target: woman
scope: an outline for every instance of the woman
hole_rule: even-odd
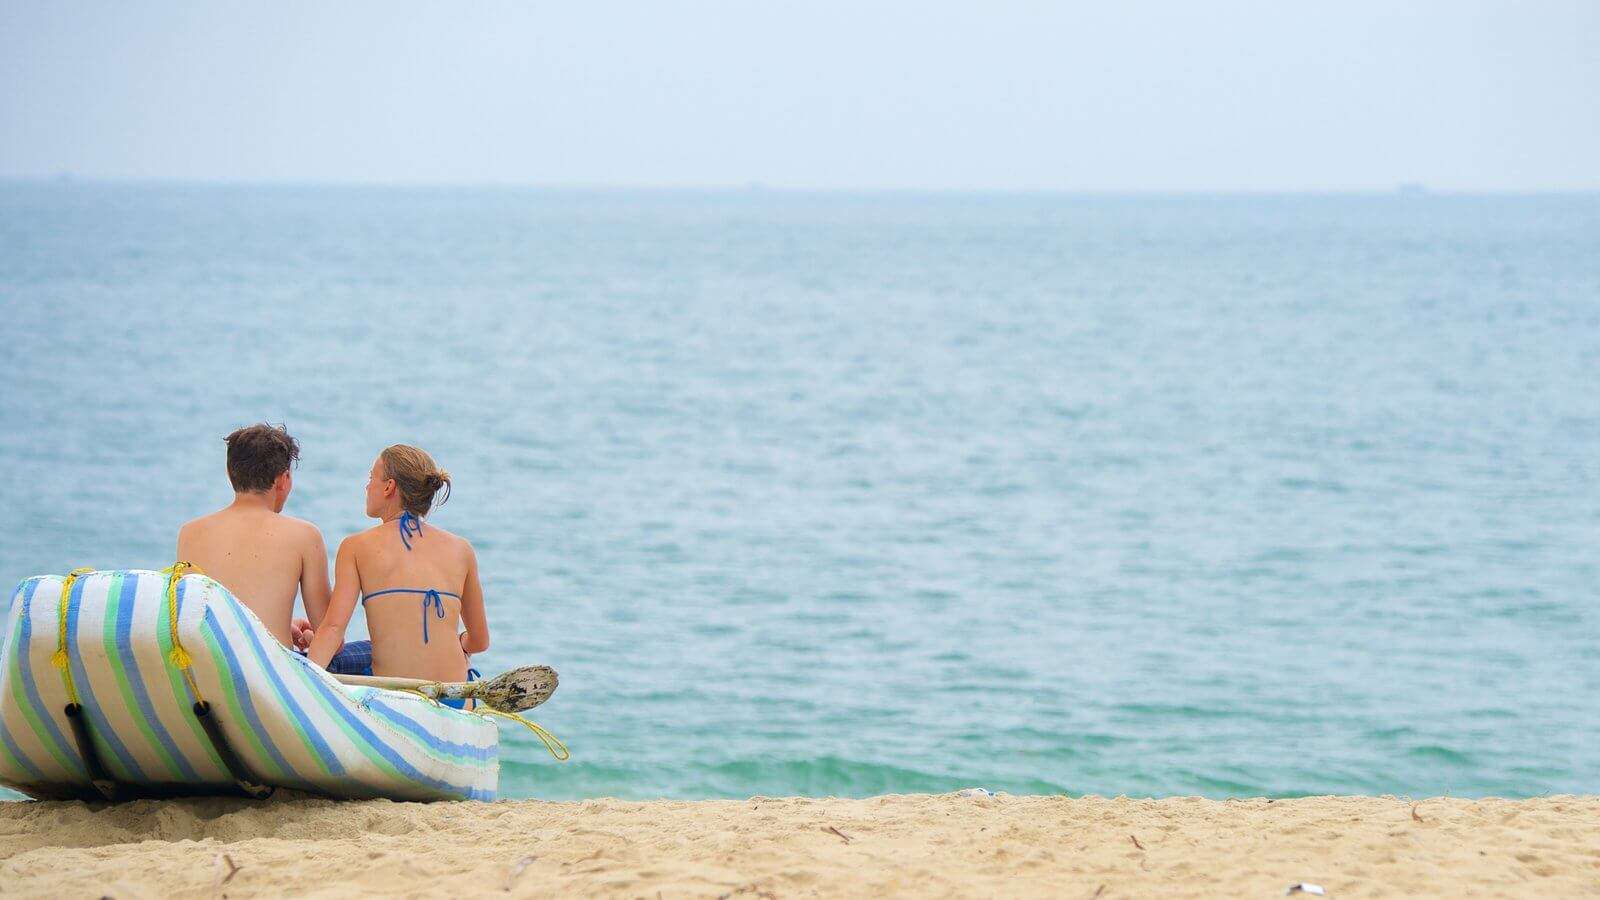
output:
[[[489,648],[489,635],[475,554],[469,542],[424,521],[441,487],[445,492],[439,503],[448,498],[450,478],[424,450],[400,443],[386,448],[372,465],[366,490],[366,515],[382,520],[380,524],[344,539],[336,555],[334,590],[325,614],[317,625],[306,655],[324,668],[339,651],[358,596],[362,597],[371,638],[371,668],[358,674],[410,677],[449,682],[467,681],[469,655]],[[355,643],[340,652],[341,664],[360,651]]]

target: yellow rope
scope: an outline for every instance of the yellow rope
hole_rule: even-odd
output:
[[[68,653],[68,616],[70,596],[73,585],[78,578],[95,570],[89,567],[81,567],[71,571],[64,579],[58,606],[58,648],[52,656],[52,662],[60,672],[70,704],[77,705],[79,700],[71,674]]]
[[[516,713],[505,712],[485,705],[479,700],[470,712],[482,715],[501,717],[518,723],[529,729],[542,742],[549,753],[558,761],[567,761],[570,757],[570,752],[563,742],[538,724],[527,719]],[[400,691],[416,695],[432,702],[437,706],[442,705],[437,697],[429,694],[418,688],[401,688]]]
[[[510,713],[484,706],[480,706],[472,711],[479,714],[500,717],[514,721],[526,727],[537,737],[541,740],[548,752],[558,761],[566,761],[571,757],[568,749],[559,739],[539,725],[515,713]]]
[[[205,702],[192,671],[193,660],[181,643],[179,635],[179,614],[177,598],[177,586],[180,579],[186,574],[203,574],[197,565],[183,561],[178,561],[161,572],[169,574],[166,590],[169,617],[170,639],[172,649],[167,657],[169,661],[183,676],[196,702]]]

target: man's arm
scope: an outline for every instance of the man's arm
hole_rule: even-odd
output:
[[[300,593],[307,617],[294,617],[291,622],[291,632],[293,645],[302,651],[308,648],[313,637],[315,628],[325,613],[331,592],[328,577],[326,551],[320,531],[307,522],[307,535],[302,548],[301,563]]]
[[[177,537],[175,561],[192,561],[186,554],[189,548],[189,535],[191,527],[194,523],[190,522],[180,527]]]
[[[313,526],[309,526],[310,535],[303,552],[300,586],[300,591],[306,614],[313,628],[319,626],[328,608],[332,590],[329,577],[326,547],[320,531]]]
[[[309,660],[325,668],[343,644],[345,630],[352,616],[360,588],[360,580],[356,562],[355,537],[349,537],[340,543],[335,564],[335,580],[332,593],[307,653]]]

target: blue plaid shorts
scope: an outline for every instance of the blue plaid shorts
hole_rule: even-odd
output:
[[[372,676],[372,644],[369,639],[345,643],[329,662],[326,670],[333,674]]]

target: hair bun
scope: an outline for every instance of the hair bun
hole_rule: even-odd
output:
[[[426,515],[435,504],[435,494],[443,489],[443,496],[437,499],[440,505],[449,497],[450,474],[439,467],[426,451],[411,445],[395,444],[384,449],[380,455],[388,478],[394,479],[399,489],[405,510],[420,517]]]

